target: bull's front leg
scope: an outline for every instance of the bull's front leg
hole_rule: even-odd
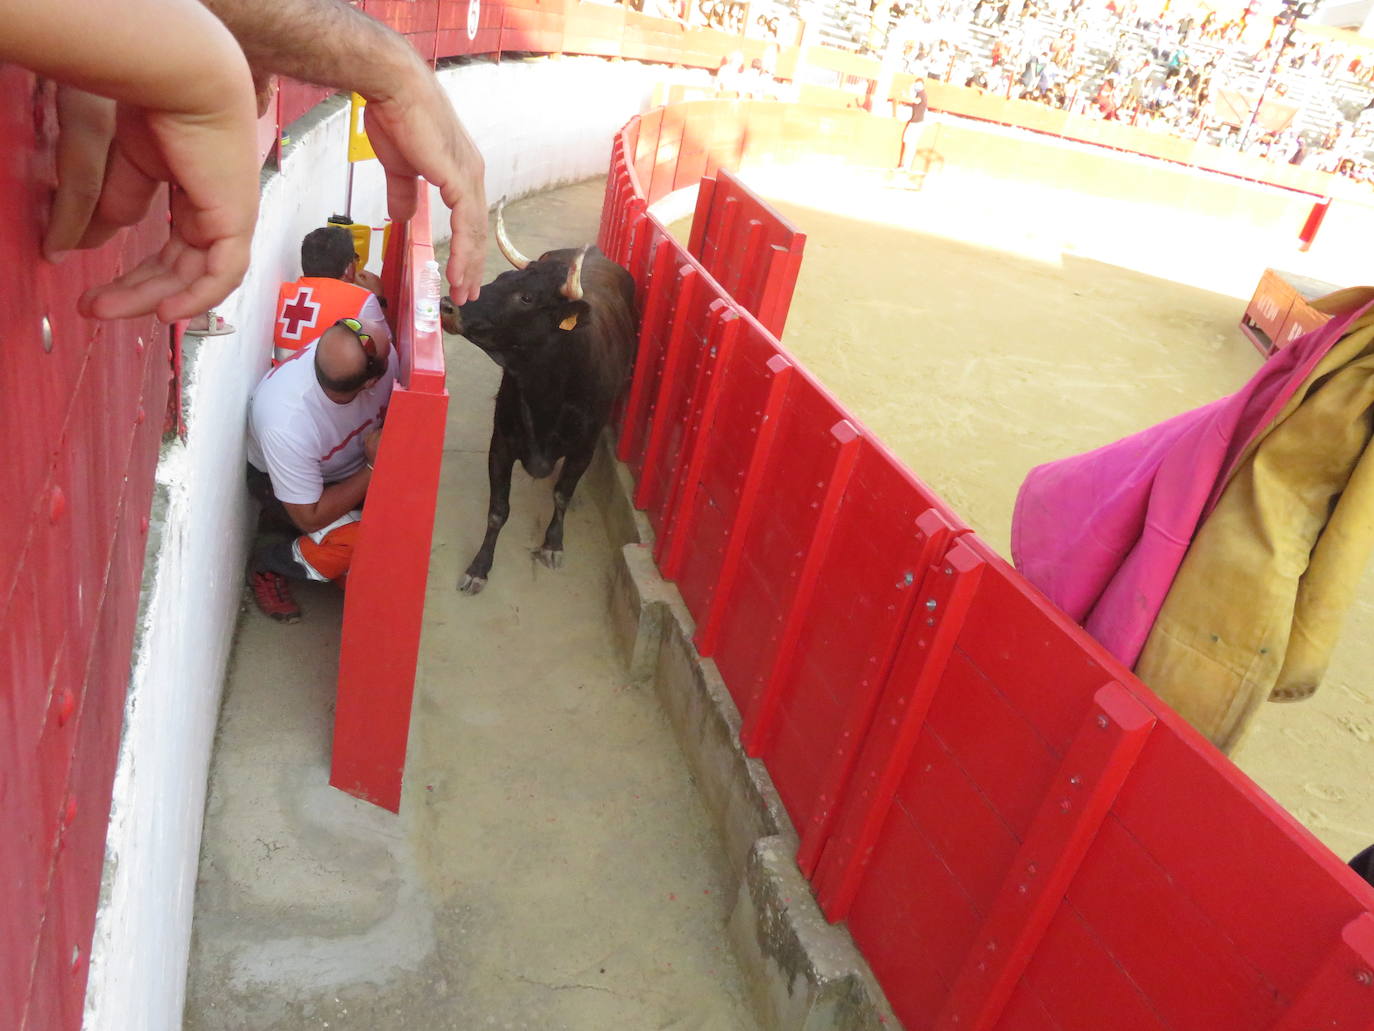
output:
[[[509,515],[509,499],[512,471],[515,459],[514,448],[498,426],[494,426],[488,456],[488,468],[490,493],[486,532],[482,544],[457,586],[465,594],[474,595],[480,592],[486,584],[493,563],[496,541]]]
[[[565,512],[578,483],[590,464],[595,447],[595,436],[593,442],[576,455],[570,454],[566,457],[553,491],[554,513],[546,532],[542,547],[534,554],[546,566],[552,569],[560,568],[563,560],[563,536]]]

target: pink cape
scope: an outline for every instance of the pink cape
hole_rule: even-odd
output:
[[[1134,666],[1196,530],[1214,506],[1245,448],[1279,413],[1317,363],[1373,301],[1337,317],[1273,355],[1241,390],[1102,448],[1033,468],[1020,488],[1013,515],[1011,549],[1016,568],[1127,666]]]

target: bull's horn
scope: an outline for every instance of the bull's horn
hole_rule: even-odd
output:
[[[569,300],[578,301],[583,300],[583,292],[580,279],[583,262],[590,245],[582,246],[569,268],[567,278],[560,292]]]
[[[498,203],[496,213],[496,235],[498,246],[501,252],[514,268],[521,270],[525,269],[532,261],[516,249],[509,239],[504,226],[503,213],[505,198],[503,197]]]

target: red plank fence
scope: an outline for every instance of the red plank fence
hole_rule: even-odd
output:
[[[421,191],[419,211],[405,230],[391,232],[384,268],[388,296],[398,298],[393,328],[401,364],[388,408],[345,596],[330,783],[347,792],[395,812],[399,808],[439,479],[448,399],[441,334],[437,329],[421,330],[413,319],[419,286],[414,272],[432,258],[427,191]]]
[[[742,716],[742,746],[763,760],[800,835],[799,862],[828,918],[845,921],[907,1028],[1089,1031],[1374,1028],[1374,892],[971,532],[938,495],[901,465],[781,347],[775,336],[692,253],[711,256],[713,231],[738,239],[723,219],[695,232],[690,250],[673,240],[646,204],[708,173],[746,195],[728,169],[800,134],[809,112],[822,148],[838,133],[835,111],[755,112],[749,104],[698,102],[657,110],[628,124],[614,142],[599,244],[633,273],[644,299],[640,350],[618,444],[657,536],[655,557],[695,618],[697,649],[714,660]]]
[[[744,306],[774,337],[781,338],[803,255],[805,237],[776,210],[746,189],[730,171],[721,167],[714,177],[701,178],[688,249],[736,302]],[[676,182],[684,172],[680,162]]]

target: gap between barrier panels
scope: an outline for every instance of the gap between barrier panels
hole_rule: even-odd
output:
[[[1374,1026],[1374,892],[988,547],[934,491],[892,457],[779,343],[776,336],[696,256],[721,254],[742,239],[734,226],[714,224],[735,243],[717,246],[701,228],[684,248],[648,210],[649,204],[705,175],[744,191],[728,172],[804,135],[806,110],[753,112],[747,104],[699,102],[656,110],[629,123],[614,139],[599,245],[634,275],[642,310],[639,352],[617,444],[656,535],[655,558],[694,618],[697,650],[715,663],[742,716],[741,745],[767,767],[799,836],[797,859],[828,919],[845,922],[902,1020],[912,1028],[1274,1028]],[[845,132],[832,111],[812,110],[821,149]],[[854,135],[847,146],[862,156],[865,140]]]

